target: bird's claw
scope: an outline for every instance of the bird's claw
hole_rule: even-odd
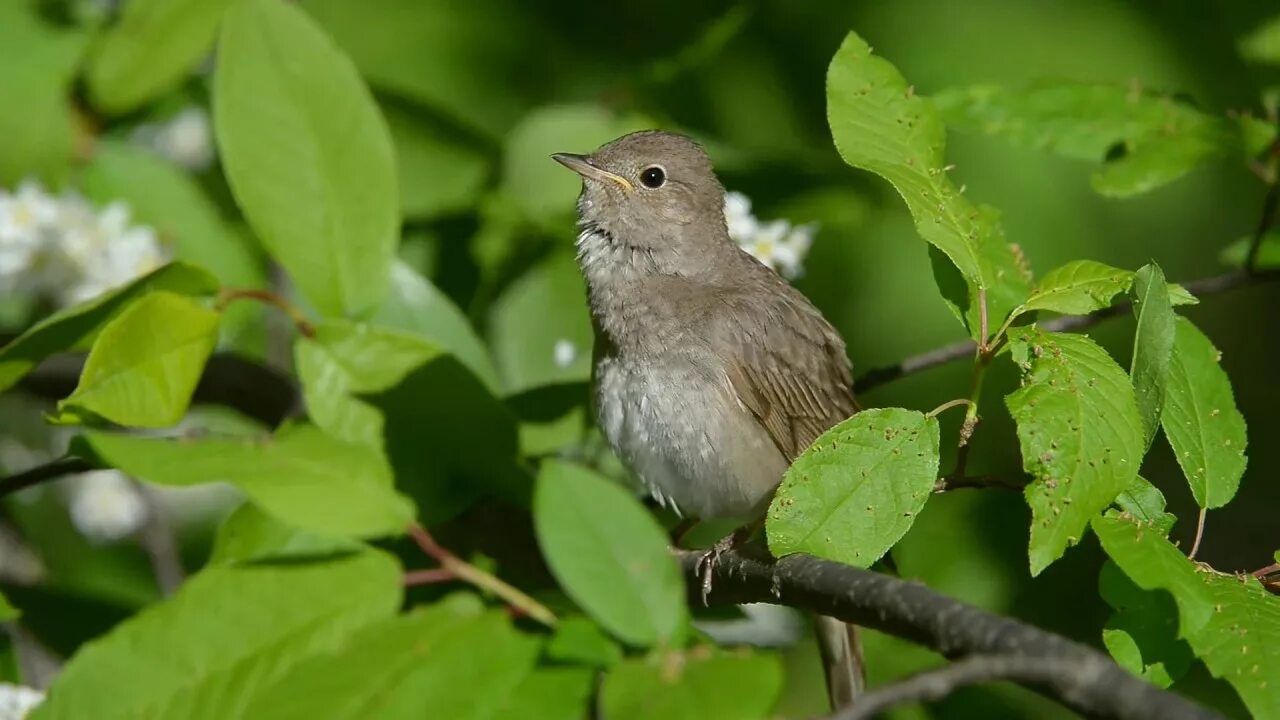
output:
[[[701,585],[701,597],[704,606],[708,606],[708,600],[712,587],[713,576],[722,554],[738,545],[740,541],[737,532],[718,540],[713,546],[700,557],[695,569]]]

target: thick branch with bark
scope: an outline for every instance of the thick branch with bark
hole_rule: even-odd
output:
[[[1089,717],[1128,720],[1170,720],[1218,718],[1216,714],[1173,693],[1159,689],[1128,673],[1099,651],[1013,619],[1001,617],[938,594],[924,585],[800,554],[775,561],[754,559],[732,551],[721,554],[713,570],[708,604],[772,603],[808,610],[907,639],[953,659],[980,655],[1015,656],[1043,670],[1052,661],[1054,672],[1005,673],[1004,678],[1024,684]],[[678,552],[685,574],[701,602],[698,562],[704,553],[693,551]],[[983,674],[975,669],[961,669],[947,683],[978,682]],[[933,696],[912,691],[906,694],[922,700]],[[936,679],[920,683],[936,687]],[[865,697],[876,698],[878,690]]]

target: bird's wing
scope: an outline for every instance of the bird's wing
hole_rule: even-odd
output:
[[[732,306],[720,326],[728,336],[720,346],[733,349],[724,359],[730,382],[739,399],[766,429],[776,445],[789,461],[805,450],[821,433],[850,416],[858,409],[852,390],[851,372],[841,337],[803,295],[778,279],[780,292],[768,293],[762,302],[759,295],[733,297],[725,300]],[[763,321],[741,322],[743,317],[752,317]]]

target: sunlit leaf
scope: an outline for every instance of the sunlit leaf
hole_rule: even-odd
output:
[[[1168,378],[1176,331],[1174,314],[1163,272],[1158,265],[1150,264],[1138,270],[1134,276],[1131,297],[1137,322],[1130,373],[1144,432],[1144,447],[1149,448],[1159,428],[1167,387]]]
[[[1111,306],[1114,297],[1127,290],[1133,282],[1133,272],[1089,260],[1073,260],[1064,266],[1048,271],[1031,292],[1031,296],[1017,309],[1020,313],[1035,310],[1049,310],[1070,315],[1084,315]]]
[[[557,461],[545,461],[538,479],[534,502],[534,520],[539,544],[553,574],[569,596],[613,634],[631,645],[646,646],[675,643],[684,634],[688,620],[683,581],[674,557],[668,552],[666,536],[654,518],[621,486],[584,468]]]
[[[220,314],[181,295],[165,291],[157,291],[146,295],[130,305],[104,327],[92,346],[75,391],[57,406],[62,414],[86,411],[125,426],[144,427],[165,427],[174,425],[184,416],[208,358],[217,342]]]
[[[1280,674],[1280,598],[1268,593],[1255,578],[1222,574],[1198,566],[1161,535],[1113,514],[1093,519],[1092,525],[1106,553],[1136,585],[1146,590],[1164,590],[1171,594],[1178,607],[1178,636],[1184,639],[1213,675],[1224,679],[1232,685],[1255,717],[1273,717],[1280,706],[1280,684],[1274,681]]]
[[[494,720],[581,720],[588,711],[596,683],[596,674],[593,669],[578,667],[553,667],[540,668],[529,674],[506,698],[502,706],[494,716]]]
[[[1170,530],[1176,521],[1176,516],[1166,511],[1166,501],[1161,491],[1141,476],[1136,476],[1126,489],[1117,496],[1115,502],[1118,507],[1133,519],[1150,527],[1163,536],[1167,536]]]
[[[95,106],[109,114],[120,114],[134,109],[178,85],[210,51],[223,14],[231,0],[131,0],[124,4],[118,21],[104,34],[89,63],[86,75],[87,89]]]
[[[2,593],[0,593],[0,623],[10,621],[19,617],[20,611],[9,603]]]
[[[1189,483],[1195,500],[1201,507],[1216,508],[1226,504],[1235,494],[1247,463],[1245,452],[1247,442],[1245,421],[1236,406],[1229,378],[1219,364],[1220,353],[1206,336],[1187,319],[1177,318],[1174,348],[1170,363],[1167,394],[1161,422],[1166,436]]]
[[[907,532],[932,493],[939,475],[939,430],[937,420],[922,413],[896,408],[882,408],[862,411],[821,435],[789,468],[769,508],[766,528],[770,550],[776,556],[802,552],[865,568],[870,566]]]
[[[398,237],[399,212],[395,165],[390,134],[369,91],[350,62],[308,16],[293,4],[268,0],[240,0],[226,14],[219,42],[214,80],[214,122],[222,163],[237,202],[271,254],[285,267],[305,297],[326,315],[357,314],[372,308],[385,294]]]
[[[248,438],[232,439],[208,438],[171,440],[94,432],[84,434],[79,452],[143,480],[161,485],[186,486],[219,481],[236,485],[265,511],[299,528],[325,534],[365,537],[401,533],[413,516],[412,503],[395,492],[389,467],[377,449],[339,440],[310,425],[290,425],[266,439]]]
[[[448,213],[470,209],[478,200],[490,166],[484,153],[460,138],[453,138],[436,123],[427,122],[422,116],[393,105],[383,104],[395,150],[401,210],[404,218],[419,220],[430,219]]]
[[[600,701],[603,715],[613,720],[647,720],[654,717],[672,720],[750,720],[768,717],[782,687],[782,670],[776,657],[759,653],[728,653],[707,647],[686,651],[658,652],[646,657],[629,659],[614,668],[604,680]]]
[[[270,515],[251,502],[244,502],[219,525],[208,564],[216,564],[325,558],[357,552],[366,546],[349,538],[323,535],[294,528]]]
[[[1238,41],[1238,49],[1242,57],[1246,60],[1261,64],[1280,64],[1280,14],[1260,25]]]
[[[1136,478],[1144,451],[1142,428],[1132,386],[1127,375],[1101,347],[1083,335],[1043,332],[1034,326],[1010,329],[1012,357],[1022,370],[1021,388],[1006,396],[1006,403],[1016,423],[1024,469],[1033,479],[1024,493],[1032,512],[1029,552],[1031,573],[1037,575],[1081,539],[1090,519],[1112,502]]]
[[[252,691],[283,676],[304,657],[336,647],[343,638],[362,627],[391,616],[401,603],[400,570],[395,560],[380,552],[367,552],[323,563],[210,567],[188,580],[172,598],[145,610],[83,648],[60,673],[32,720],[202,717],[239,718]]]
[[[572,254],[558,253],[523,274],[492,306],[488,326],[495,359],[509,395],[546,385],[589,380],[593,334],[589,313],[585,301],[585,286]]]
[[[970,286],[967,300],[943,284],[944,294],[975,338],[979,332],[977,288],[985,288],[989,318],[1000,320],[1027,296],[1028,282],[1013,250],[1005,241],[995,210],[975,206],[961,194],[949,179],[943,155],[946,128],[930,101],[916,95],[892,64],[872,54],[870,47],[856,34],[849,33],[832,61],[827,76],[828,119],[837,149],[848,164],[879,174],[893,185],[910,209],[918,233],[951,260]]]
[[[561,619],[546,649],[547,657],[558,661],[606,667],[612,666],[622,659],[622,652],[618,645],[602,631],[598,625],[586,617],[575,616]]]

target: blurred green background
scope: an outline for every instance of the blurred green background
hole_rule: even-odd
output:
[[[668,0],[622,3],[560,1],[304,0],[300,3],[348,53],[379,98],[397,143],[404,227],[401,255],[455,300],[487,337],[504,388],[524,418],[521,443],[531,454],[557,452],[577,440],[580,405],[565,419],[559,398],[530,390],[587,378],[590,331],[571,253],[577,180],[546,158],[551,151],[585,152],[627,130],[652,126],[688,132],[707,144],[727,188],[748,194],[758,216],[821,224],[799,286],[844,334],[856,375],[965,336],[936,293],[927,254],[902,203],[886,182],[846,167],[833,148],[826,122],[824,80],[827,64],[848,29],[856,30],[923,95],[980,81],[1015,86],[1042,79],[1120,83],[1185,95],[1205,112],[1262,111],[1259,99],[1280,73],[1244,63],[1235,41],[1280,9],[1280,3],[1253,0],[1146,2],[1025,0],[693,3]],[[1088,186],[1091,166],[988,137],[951,133],[947,155],[969,198],[1001,209],[1007,238],[1021,245],[1038,274],[1071,259],[1088,258],[1130,269],[1155,259],[1173,281],[1218,274],[1218,250],[1255,229],[1264,187],[1238,161],[1222,160],[1152,193],[1125,200],[1103,198]],[[1013,615],[1095,645],[1109,612],[1095,590],[1102,554],[1091,537],[1031,582],[1026,561],[1027,509],[1015,493],[962,491],[936,496],[893,554],[903,575],[989,609]],[[1187,311],[1218,345],[1249,427],[1249,467],[1236,502],[1209,515],[1201,558],[1226,571],[1260,567],[1280,544],[1280,455],[1276,358],[1280,353],[1280,287],[1247,287]],[[85,568],[78,592],[57,596],[41,634],[54,649],[65,652],[155,594],[138,549],[77,541],[54,503],[6,504],[5,513],[52,566]],[[75,99],[76,136],[126,143],[139,124],[165,121],[182,107],[208,107],[207,74],[197,69],[157,101],[111,115],[96,111],[82,79],[57,69],[68,82],[58,94]],[[1018,473],[1017,441],[1000,399],[1017,383],[1010,367],[989,378],[971,471],[1011,475]],[[967,392],[968,367],[960,362],[884,385],[861,397],[864,405],[930,408]],[[1,0],[0,25],[35,10],[45,29],[72,44],[86,41],[75,29],[109,18],[110,3]],[[940,713],[990,717],[1040,715],[1049,707],[1027,692],[1007,689],[963,691],[938,707]],[[96,195],[100,156],[73,145],[70,165],[24,169],[14,150],[0,150],[5,187],[31,174]],[[1187,544],[1194,528],[1195,505],[1162,438],[1142,473],[1163,490],[1180,521],[1172,537]],[[778,713],[796,717],[821,707],[816,658],[807,642],[791,652],[787,696]],[[873,684],[934,660],[901,643],[874,636],[868,642]],[[19,397],[0,403],[0,431],[30,446],[48,442],[31,428],[43,406]],[[190,173],[228,222],[238,227],[234,205],[217,165]],[[230,347],[275,363],[287,362],[253,317]],[[1133,325],[1126,316],[1091,330],[1125,366]],[[0,45],[0,94],[16,99],[14,64],[34,64],[32,49]],[[28,106],[0,105],[0,146],[20,137]],[[18,332],[40,310],[19,298],[5,299],[6,333]],[[1178,688],[1203,696],[1225,694],[1199,667]],[[207,551],[207,533],[184,534],[184,550],[194,565]],[[577,350],[572,363],[554,362],[555,344],[568,338]],[[959,414],[944,416],[943,437],[954,437]]]

